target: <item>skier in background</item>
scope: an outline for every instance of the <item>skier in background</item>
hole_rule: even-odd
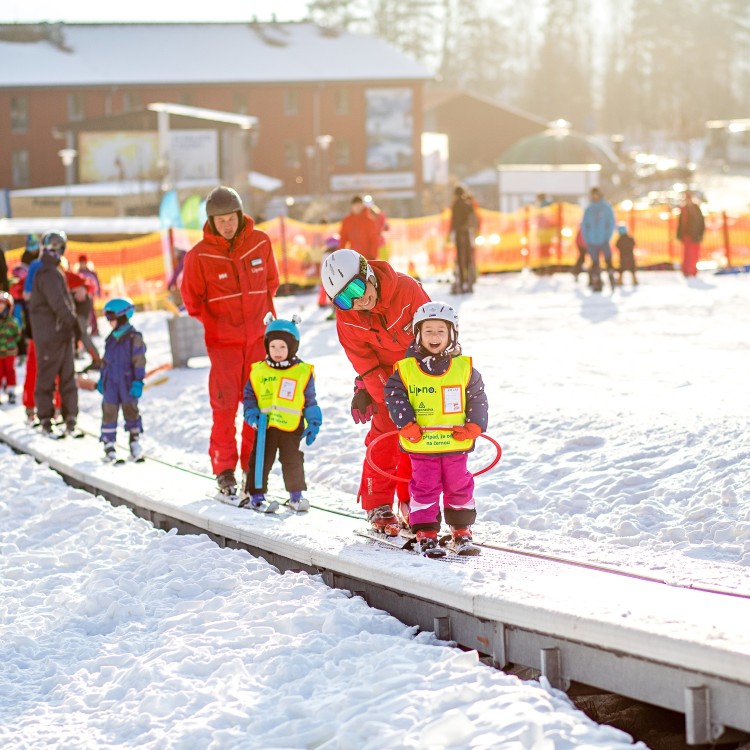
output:
[[[7,397],[7,402],[12,405],[16,403],[15,387],[17,382],[15,368],[15,359],[18,353],[18,344],[21,338],[21,327],[13,314],[14,302],[12,296],[3,290],[0,294],[0,384]]]
[[[634,252],[635,244],[635,239],[629,234],[626,225],[618,225],[618,238],[616,242],[616,246],[619,252],[620,263],[619,264],[619,277],[618,282],[621,287],[623,283],[623,274],[627,271],[631,272],[633,286],[639,285],[636,275],[636,264]]]
[[[384,386],[391,374],[393,365],[402,358],[413,339],[412,319],[417,309],[430,300],[421,285],[406,274],[398,273],[386,261],[368,261],[353,249],[342,249],[331,254],[322,266],[322,284],[336,308],[336,323],[339,340],[356,373],[351,411],[355,423],[371,422],[364,446],[369,446],[377,437],[396,430],[385,403]],[[399,524],[393,512],[394,494],[398,491],[400,500],[408,501],[408,494],[399,488],[404,484],[380,475],[364,460],[358,498],[374,530],[393,536],[399,534]],[[405,477],[410,475],[409,457],[399,451],[397,435],[378,441],[372,452],[371,459],[383,471]]]
[[[104,314],[113,329],[105,341],[105,348],[97,389],[103,396],[100,440],[103,444],[105,461],[116,461],[115,443],[119,411],[122,407],[125,429],[129,434],[130,455],[133,460],[141,460],[142,448],[139,441],[143,428],[138,403],[143,391],[146,360],[146,346],[141,333],[134,328],[130,321],[135,309],[131,299],[113,298],[104,305]]]
[[[414,344],[407,353],[407,357],[397,362],[385,389],[385,400],[392,419],[399,431],[400,448],[411,457],[412,476],[409,486],[409,526],[416,535],[416,550],[428,557],[444,556],[445,552],[438,545],[437,536],[441,526],[440,497],[442,492],[445,520],[450,527],[453,547],[458,554],[478,554],[479,548],[473,545],[471,527],[476,518],[473,477],[467,466],[467,454],[473,450],[475,439],[486,430],[488,421],[488,403],[481,375],[473,368],[471,358],[462,355],[458,336],[459,322],[457,312],[444,302],[430,302],[417,309],[413,320]]]
[[[612,263],[612,255],[610,243],[615,227],[615,217],[611,204],[603,198],[601,191],[597,188],[592,188],[590,195],[591,202],[585,209],[581,225],[584,240],[592,261],[592,266],[590,271],[591,285],[593,291],[602,291],[600,255],[604,254],[611,290],[615,287],[614,269]]]

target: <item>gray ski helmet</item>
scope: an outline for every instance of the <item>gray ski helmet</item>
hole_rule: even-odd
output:
[[[63,255],[67,246],[67,236],[65,232],[61,230],[56,231],[51,231],[44,234],[41,241],[41,247],[43,252],[53,253],[59,256]]]
[[[232,188],[225,186],[219,186],[211,191],[207,197],[206,202],[206,212],[211,229],[216,233],[216,228],[212,217],[233,213],[236,213],[239,221],[238,232],[242,227],[244,222],[243,207],[241,199],[237,191]]]

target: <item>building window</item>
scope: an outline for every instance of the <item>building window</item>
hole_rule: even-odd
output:
[[[138,109],[140,106],[140,95],[136,92],[127,92],[123,92],[122,100],[123,108],[123,112],[129,112]]]
[[[12,183],[14,187],[24,187],[30,185],[29,152],[27,149],[16,149],[11,153],[12,171]]]
[[[340,88],[335,90],[335,112],[339,115],[348,115],[350,112],[350,108],[349,89],[344,88]]]
[[[84,99],[82,94],[68,94],[67,99],[68,121],[81,121],[84,117]]]
[[[241,114],[248,114],[248,109],[247,96],[245,92],[239,91],[235,91],[233,94],[233,112]]]
[[[284,162],[287,167],[298,167],[300,163],[300,154],[299,143],[295,141],[285,141],[284,146]]]
[[[11,131],[17,133],[26,132],[28,129],[28,102],[26,96],[13,96],[11,99]]]
[[[295,115],[299,114],[299,91],[295,89],[284,90],[284,115]]]
[[[334,142],[334,161],[336,165],[344,166],[350,164],[351,156],[351,152],[350,145],[348,141],[337,138]]]

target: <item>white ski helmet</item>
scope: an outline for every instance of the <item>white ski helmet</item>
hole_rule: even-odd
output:
[[[459,322],[458,315],[455,309],[446,303],[437,301],[432,301],[421,306],[415,313],[412,323],[412,329],[415,336],[417,345],[421,347],[421,324],[428,320],[440,320],[444,321],[448,324],[449,338],[449,343],[448,350],[456,346],[458,339],[458,332]]]
[[[331,253],[324,261],[321,267],[321,279],[323,287],[328,297],[332,299],[344,289],[351,280],[360,275],[366,280],[375,275],[364,257],[353,249],[340,249]]]

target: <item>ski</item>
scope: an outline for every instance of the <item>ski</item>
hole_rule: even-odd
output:
[[[411,552],[416,538],[404,529],[398,536],[388,536],[382,533],[367,529],[356,529],[354,533],[358,536],[372,540],[393,548],[400,549],[405,549]]]
[[[481,554],[481,548],[472,542],[466,542],[456,545],[450,536],[446,536],[440,539],[437,547],[421,552],[415,548],[416,538],[409,530],[403,529],[397,537],[390,537],[375,531],[356,529],[355,535],[374,541],[395,549],[401,549],[432,559],[442,559],[448,557],[448,553],[457,556],[476,556]]]

